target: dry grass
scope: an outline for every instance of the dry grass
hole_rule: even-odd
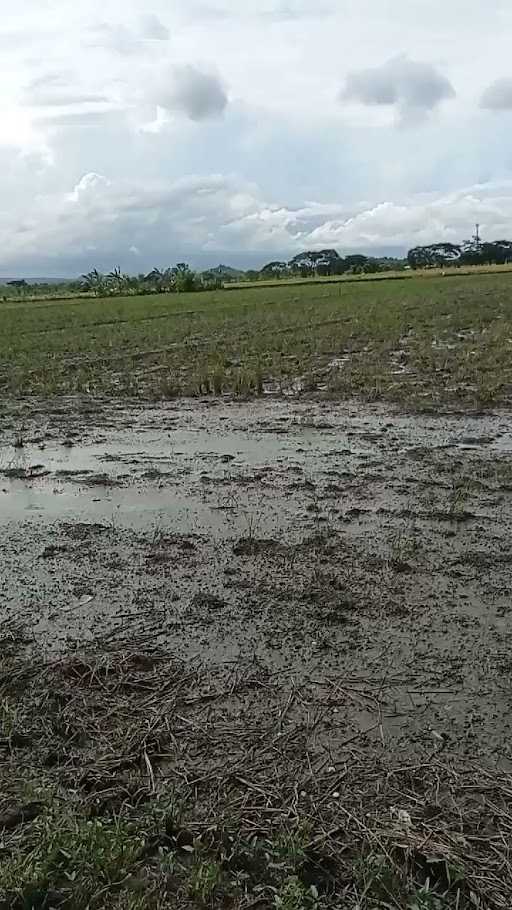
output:
[[[419,765],[388,766],[370,747],[362,733],[331,749],[330,737],[331,697],[317,698],[312,689],[268,674],[258,663],[231,666],[226,673],[212,672],[199,665],[187,666],[145,640],[109,646],[107,642],[47,664],[29,656],[20,629],[2,627],[0,697],[2,728],[0,743],[1,829],[0,907],[4,910],[19,908],[194,907],[378,910],[439,910],[473,908],[504,910],[512,905],[512,777],[473,762],[443,763],[442,743]]]

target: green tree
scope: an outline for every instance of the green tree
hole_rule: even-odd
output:
[[[423,268],[441,267],[450,265],[457,264],[461,261],[461,246],[447,242],[440,242],[424,246],[420,246],[409,250],[407,257],[409,265],[414,269]]]
[[[174,276],[176,290],[179,292],[187,292],[194,291],[197,285],[195,273],[194,274],[187,263],[178,263],[172,271]]]
[[[279,279],[288,274],[288,266],[286,262],[280,261],[271,261],[262,267],[260,274],[263,278],[275,278]]]
[[[106,290],[106,283],[105,276],[96,269],[93,269],[92,271],[82,276],[82,288],[87,291],[91,291],[97,296],[101,296],[105,294]]]

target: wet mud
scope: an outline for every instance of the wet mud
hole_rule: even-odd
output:
[[[325,749],[377,750],[398,760],[436,755],[474,758],[511,771],[512,643],[512,420],[508,411],[485,416],[422,417],[397,413],[376,405],[263,401],[259,403],[181,403],[151,407],[99,405],[85,409],[73,402],[55,409],[24,406],[0,422],[0,526],[2,556],[0,620],[22,625],[35,653],[53,657],[91,641],[144,640],[171,650],[183,660],[229,678],[268,680],[268,687],[246,688],[243,707],[258,716],[272,709],[273,684],[299,686],[330,714]],[[216,710],[237,710],[230,695]],[[301,709],[295,701],[288,709],[290,716]]]

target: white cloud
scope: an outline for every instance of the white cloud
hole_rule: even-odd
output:
[[[89,93],[65,92],[40,91],[31,95],[27,102],[31,107],[54,107],[82,105],[95,105],[108,103],[108,98],[104,95]]]
[[[69,111],[50,114],[37,117],[35,121],[37,125],[51,129],[76,128],[100,128],[111,122],[113,114],[111,110],[84,110],[80,111]]]
[[[50,71],[31,79],[24,89],[23,96],[24,103],[30,107],[54,107],[103,104],[108,102],[107,95],[82,90],[77,84],[72,71]]]
[[[138,52],[140,44],[140,37],[123,24],[104,22],[91,27],[90,32],[89,45],[93,47],[101,47],[116,52],[121,55],[131,55]]]
[[[286,256],[305,248],[337,247],[342,253],[357,250],[370,252],[409,247],[438,240],[460,241],[470,235],[475,221],[480,221],[483,236],[492,239],[512,236],[512,182],[475,186],[452,193],[417,197],[401,204],[385,202],[370,206],[362,204],[349,209],[341,203],[324,206],[313,202],[295,209],[268,200],[257,186],[226,175],[191,176],[168,184],[130,183],[89,172],[68,193],[37,196],[15,220],[4,211],[0,216],[0,267],[4,273],[15,261],[31,268],[44,250],[47,260],[76,263],[77,272],[93,266],[107,267],[111,260],[129,269],[135,255],[141,267],[167,263],[182,256],[209,255],[213,263],[218,252],[246,252]]]
[[[482,94],[480,101],[480,106],[485,109],[494,110],[512,110],[512,78],[500,78],[489,85]]]
[[[318,0],[313,4],[308,0],[276,0],[276,2],[271,2],[267,15],[271,20],[280,21],[291,21],[314,18],[318,18],[331,15],[334,11],[332,4],[328,2],[323,3]]]
[[[352,0],[261,0],[253,4],[232,0],[98,0],[25,0],[20,4],[3,4],[1,46],[2,114],[0,121],[0,184],[3,255],[27,264],[33,256],[67,257],[91,248],[127,252],[132,245],[140,250],[141,263],[150,244],[186,250],[273,248],[277,253],[315,242],[363,247],[452,232],[470,233],[473,221],[484,221],[503,234],[508,230],[504,205],[488,190],[476,190],[464,203],[456,191],[460,186],[495,186],[512,177],[507,117],[495,117],[490,131],[487,108],[501,111],[509,108],[509,66],[512,5],[508,0],[429,0],[428,16],[407,0],[359,0],[355,17]],[[175,201],[184,174],[228,174],[214,193],[187,188],[187,203]],[[72,204],[68,197],[86,173],[105,174],[113,185],[83,192],[80,201]],[[159,204],[169,191],[180,218]],[[350,98],[340,104],[337,97],[342,84]],[[140,201],[128,213],[125,196]],[[394,130],[396,119],[410,129]]]
[[[67,200],[74,203],[79,203],[89,198],[106,194],[111,186],[111,181],[102,175],[91,172],[84,175],[68,195]]]
[[[141,36],[146,39],[152,40],[167,41],[170,36],[169,30],[159,18],[154,14],[146,14],[141,17],[140,23],[141,27]]]
[[[354,71],[348,74],[344,88],[340,94],[340,101],[353,101],[364,105],[395,106],[403,120],[433,110],[441,101],[455,97],[455,91],[449,80],[431,64],[412,60],[403,55],[391,59],[379,66]]]

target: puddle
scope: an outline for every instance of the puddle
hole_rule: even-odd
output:
[[[163,408],[138,412],[108,430],[80,425],[80,438],[72,445],[53,439],[41,444],[15,448],[4,440],[0,452],[0,524],[23,521],[102,521],[140,529],[157,521],[179,533],[207,533],[222,537],[244,532],[256,513],[260,535],[300,532],[322,511],[314,497],[333,486],[335,476],[360,478],[365,484],[386,461],[387,473],[395,466],[410,453],[430,453],[438,449],[449,457],[482,452],[488,457],[512,454],[512,435],[503,418],[467,419],[392,417],[382,409],[295,405],[265,403],[210,409],[200,406],[177,413]],[[389,477],[387,485],[371,486],[372,498],[367,513],[400,505]],[[348,511],[351,504],[345,498],[332,506]],[[309,520],[304,522],[304,513],[309,509]]]
[[[267,470],[311,472],[320,454],[327,452],[333,441],[318,435],[313,429],[300,431],[300,447],[296,436],[223,430],[186,429],[156,434],[153,428],[140,427],[113,432],[106,440],[77,443],[72,446],[48,444],[43,448],[27,445],[22,450],[4,446],[0,458],[0,523],[25,520],[49,521],[62,520],[103,520],[139,529],[157,520],[181,533],[212,533],[218,537],[244,531],[244,516],[234,515],[244,507],[242,494],[231,501],[225,496],[212,503],[207,502],[206,484],[253,477],[262,478]],[[259,518],[260,531],[267,533],[276,531],[276,515],[268,507]],[[281,529],[296,519],[294,511],[285,508],[280,520]]]

